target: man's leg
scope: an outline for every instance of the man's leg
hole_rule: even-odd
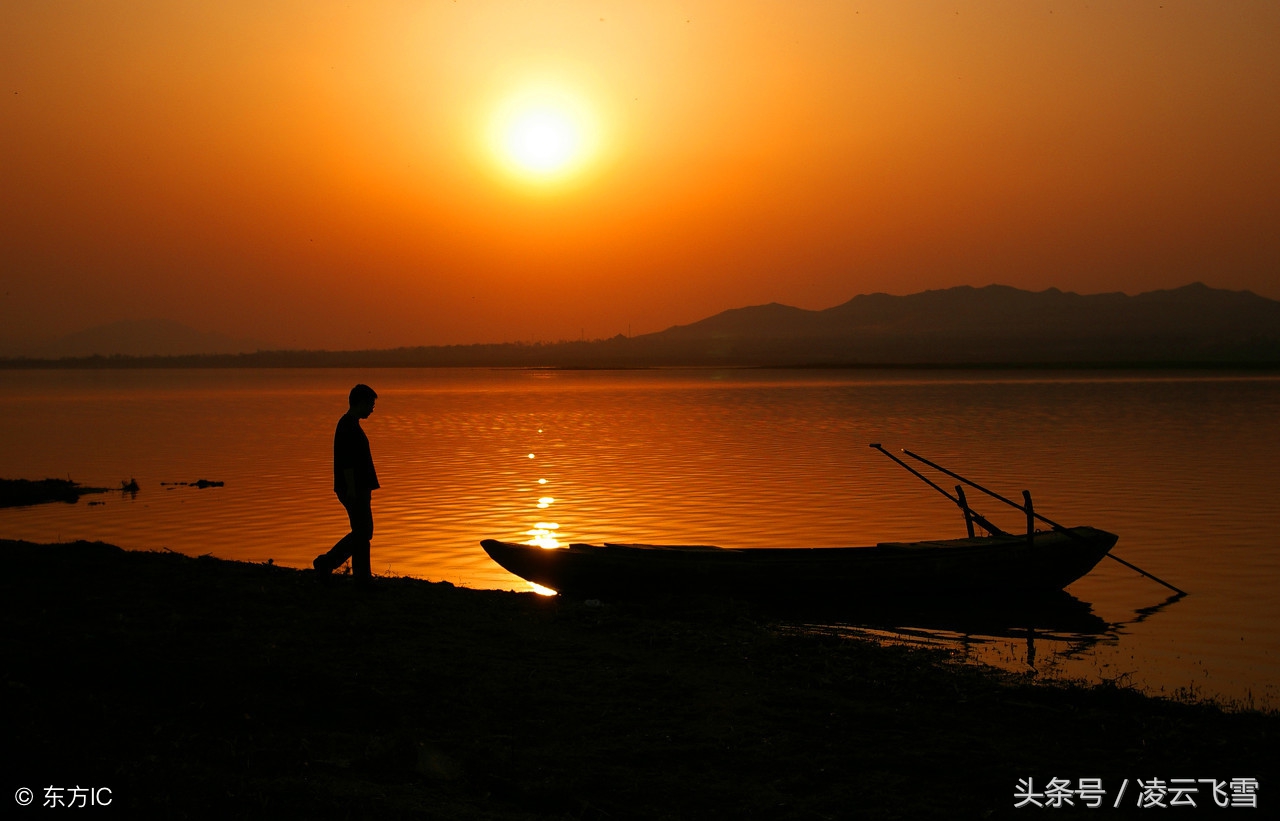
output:
[[[317,571],[327,574],[340,566],[348,559],[352,559],[352,572],[359,576],[362,564],[365,578],[369,577],[369,541],[372,535],[372,515],[368,500],[351,500],[338,496],[348,515],[351,531],[336,543],[330,550],[313,560],[313,566]]]
[[[326,573],[330,573],[341,565],[358,551],[361,540],[355,533],[348,533],[333,546],[330,550],[316,558],[313,563],[316,570]]]
[[[352,573],[355,578],[362,581],[371,579],[371,541],[374,528],[371,507],[371,498],[366,494],[362,499],[356,500],[347,507],[351,526],[351,535],[350,551],[352,566]]]

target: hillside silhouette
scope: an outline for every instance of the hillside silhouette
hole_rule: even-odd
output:
[[[1119,293],[1084,296],[1052,289],[1036,293],[1000,285],[977,288],[963,286],[900,297],[882,294],[860,295],[843,304],[819,312],[774,304],[727,311],[702,321],[633,340],[667,356],[699,355],[703,358],[818,365],[822,364],[1007,363],[1262,361],[1280,360],[1280,303],[1246,292],[1219,290],[1197,283],[1177,289],[1151,292],[1132,297]]]
[[[1036,293],[998,284],[980,288],[962,286],[899,297],[881,293],[857,296],[841,305],[817,311],[776,304],[731,309],[697,322],[645,335],[589,341],[415,347],[361,351],[263,351],[217,355],[84,357],[58,360],[7,360],[6,366],[130,367],[173,366],[255,367],[409,367],[442,366],[608,368],[680,366],[791,367],[857,367],[993,365],[1106,366],[1135,365],[1280,365],[1280,303],[1246,291],[1229,291],[1198,284],[1130,296],[1120,293],[1083,295],[1051,289]]]

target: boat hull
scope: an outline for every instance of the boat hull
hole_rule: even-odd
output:
[[[887,543],[866,547],[808,548],[722,548],[705,546],[581,545],[552,549],[485,539],[481,545],[495,562],[525,580],[570,596],[605,598],[705,594],[752,597],[843,596],[875,597],[991,595],[1022,596],[1061,590],[1090,571],[1116,543],[1117,536],[1095,528],[1081,527],[1037,533],[1029,540],[1025,535],[902,543]]]

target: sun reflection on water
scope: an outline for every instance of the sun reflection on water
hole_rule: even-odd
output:
[[[547,549],[552,549],[562,547],[561,543],[556,537],[555,531],[559,529],[559,524],[552,522],[539,522],[525,534],[531,537],[525,544],[535,545]]]
[[[555,536],[560,526],[557,522],[539,521],[524,534],[530,537],[525,543],[547,549],[555,549],[563,547],[562,542]],[[549,597],[558,595],[556,591],[530,581],[525,580],[525,584],[536,594]],[[535,507],[539,510],[546,510],[556,501],[553,497],[544,495],[538,498]],[[537,484],[544,487],[547,483],[547,478],[538,478]],[[526,455],[531,460],[536,458],[535,453],[531,452]],[[543,430],[539,427],[538,434],[542,434]]]
[[[563,546],[560,540],[556,538],[556,532],[560,526],[557,522],[539,521],[524,534],[530,537],[525,543],[530,545],[534,545],[547,549],[555,549]],[[546,510],[556,501],[554,497],[543,495],[537,499],[535,506],[537,510]],[[544,486],[549,482],[544,476],[536,480],[539,486]],[[526,457],[531,460],[536,458],[535,452],[529,452]],[[538,428],[536,432],[540,435],[544,433],[544,428]],[[541,587],[538,592],[553,592]]]

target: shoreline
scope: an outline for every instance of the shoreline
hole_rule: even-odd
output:
[[[84,486],[73,480],[65,479],[46,478],[42,480],[12,479],[0,479],[0,508],[25,507],[58,502],[72,504],[77,503],[82,496],[107,493],[109,488]],[[127,491],[129,487],[122,482],[123,489]],[[136,490],[136,482],[132,488]]]
[[[731,601],[601,606],[514,592],[473,590],[407,578],[380,578],[369,592],[340,577],[322,583],[309,571],[169,553],[132,552],[98,542],[48,545],[2,540],[7,630],[10,750],[21,759],[9,788],[88,785],[110,788],[118,810],[163,811],[169,817],[269,817],[632,818],[1013,817],[1018,780],[1102,778],[1107,815],[1137,813],[1135,778],[1258,779],[1258,806],[1269,806],[1272,772],[1262,770],[1280,730],[1280,715],[1169,701],[1110,686],[1030,682],[1008,673],[947,663],[942,653],[851,639],[780,632]],[[1131,791],[1119,811],[1110,805],[1125,778]]]
[[[1274,374],[1280,370],[1280,359],[1134,359],[956,360],[823,360],[775,361],[751,359],[716,360],[611,360],[583,363],[571,359],[523,361],[516,357],[481,358],[474,361],[406,357],[395,351],[330,352],[326,351],[264,351],[251,354],[223,354],[138,356],[122,355],[49,358],[0,357],[0,371],[131,370],[326,370],[357,369],[587,371],[707,370],[858,371],[1073,371],[1236,372],[1252,374]]]

